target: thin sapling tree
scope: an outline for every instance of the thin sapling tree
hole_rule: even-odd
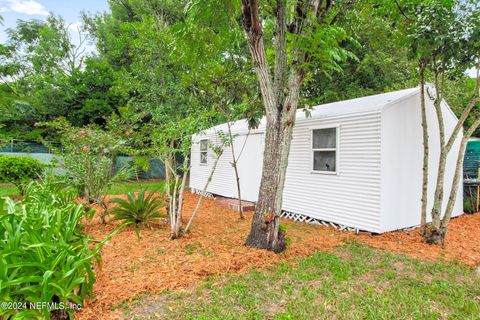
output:
[[[227,136],[221,131],[216,132],[217,139],[219,140],[219,144],[217,144],[210,142],[208,146],[213,152],[215,156],[215,160],[212,166],[208,177],[202,190],[200,194],[195,208],[185,228],[185,233],[187,233],[190,227],[198,213],[200,209],[202,201],[207,191],[209,185],[212,179],[216,169],[219,161],[223,153],[226,146],[231,146],[231,141],[229,140],[229,136]]]

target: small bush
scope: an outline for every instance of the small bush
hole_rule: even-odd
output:
[[[119,205],[111,209],[109,213],[113,215],[114,220],[123,220],[132,223],[136,226],[143,223],[150,222],[151,220],[161,216],[160,210],[164,204],[164,200],[157,196],[151,191],[147,196],[145,190],[141,190],[136,197],[132,191],[127,194],[127,200],[116,198],[111,201],[111,203],[115,203]]]
[[[12,183],[18,187],[23,194],[23,186],[29,182],[39,177],[42,173],[44,166],[41,162],[33,158],[24,156],[16,156],[0,155],[0,182],[7,182]]]

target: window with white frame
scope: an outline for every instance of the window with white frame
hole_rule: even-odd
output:
[[[205,140],[200,140],[200,164],[206,165],[208,160],[208,139],[203,139]]]
[[[336,173],[337,169],[337,137],[338,131],[336,127],[331,128],[312,129],[312,148],[313,166],[312,171],[317,172]]]

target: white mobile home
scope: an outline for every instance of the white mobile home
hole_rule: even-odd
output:
[[[423,154],[420,99],[419,88],[404,90],[315,106],[308,117],[303,111],[299,111],[294,129],[284,192],[283,211],[372,232],[379,233],[420,225]],[[232,130],[237,136],[233,144],[237,154],[243,149],[238,163],[243,200],[256,202],[261,178],[265,122],[263,118],[260,128],[249,131],[246,121],[238,121],[232,125]],[[194,142],[192,148],[190,186],[193,190],[202,190],[211,170],[216,155],[208,148],[209,143],[218,143],[218,131],[228,131],[226,123],[209,129],[193,137]],[[433,195],[435,186],[440,146],[438,134],[438,122],[430,94],[426,94],[427,115],[429,128],[429,211],[433,203]],[[207,191],[213,194],[233,198],[237,197],[235,174],[231,164],[231,151],[226,149],[220,159],[215,173]],[[455,162],[460,142],[460,136],[449,154],[445,180],[445,195],[449,193],[454,172]],[[452,132],[457,119],[447,104],[441,103],[447,137]],[[463,211],[463,193],[460,185],[453,215],[460,215]],[[433,88],[428,87],[428,92],[432,92]]]

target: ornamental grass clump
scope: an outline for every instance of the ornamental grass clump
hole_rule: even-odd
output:
[[[69,200],[69,195],[62,193],[48,193],[52,188],[38,182],[33,182],[27,187],[25,198],[19,202],[6,198],[0,213],[0,301],[13,306],[0,309],[0,319],[72,319],[75,309],[81,308],[84,300],[92,291],[95,280],[93,269],[93,261],[100,262],[99,251],[108,240],[124,226],[121,226],[95,247],[90,245],[90,240],[81,230],[81,220],[90,210],[83,205]],[[50,303],[47,308],[46,303]]]

